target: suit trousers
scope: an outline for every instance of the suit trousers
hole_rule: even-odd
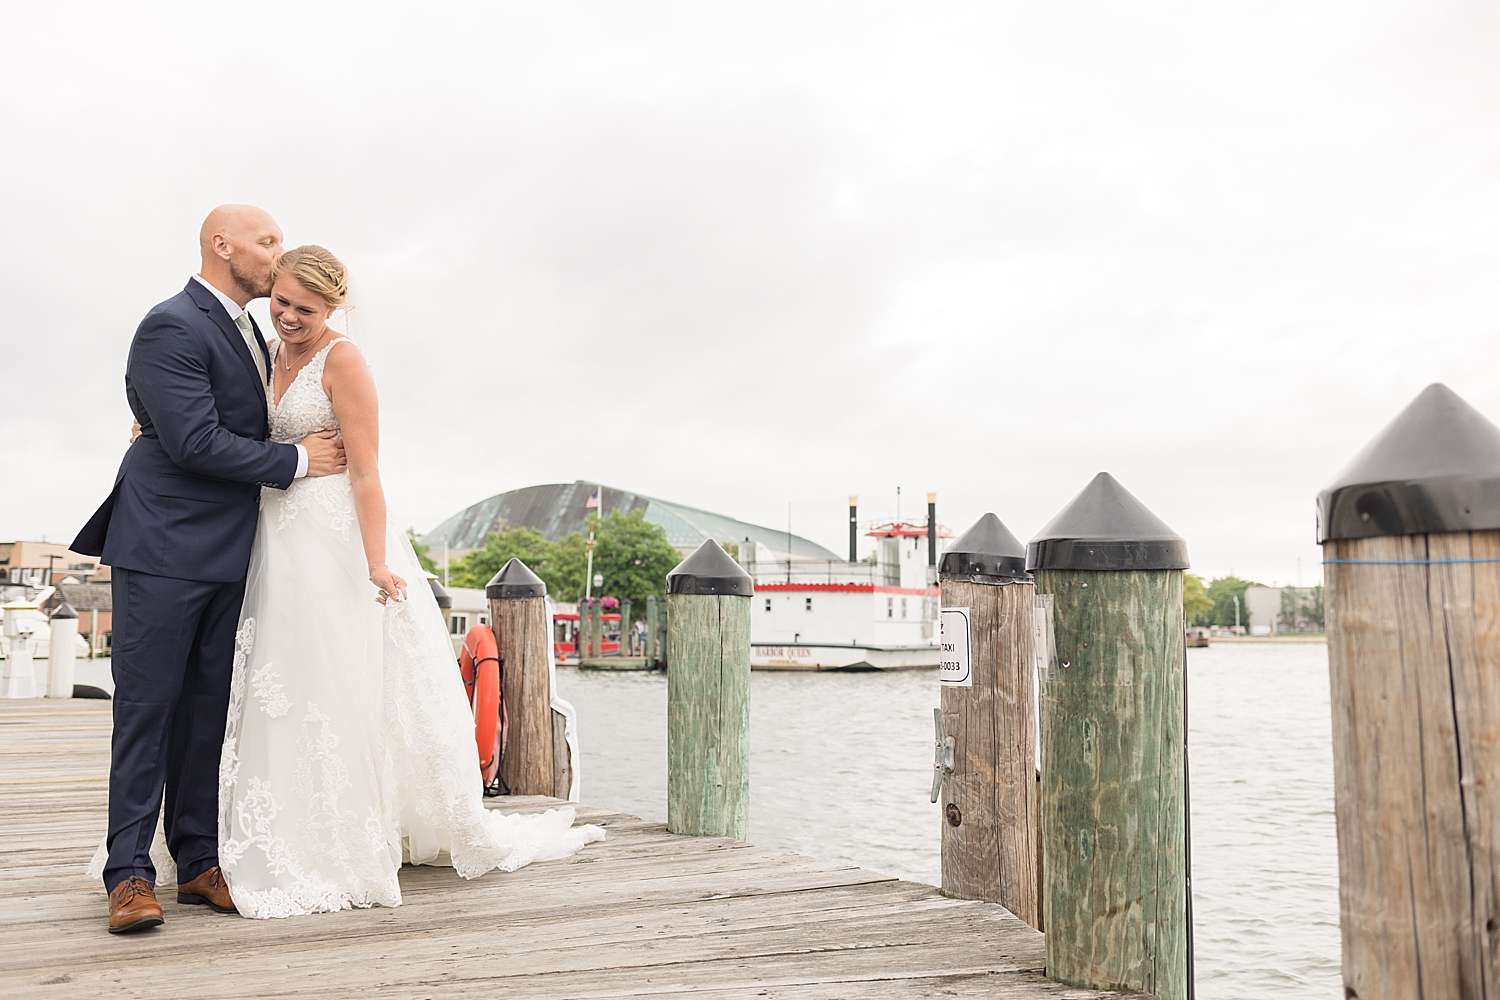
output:
[[[159,812],[163,814],[167,845],[178,867],[178,883],[186,883],[218,863],[218,773],[228,707],[236,630],[246,585],[244,578],[232,583],[189,581],[116,568],[112,569],[112,672],[115,684],[105,887],[110,890],[128,877],[138,875],[155,885],[156,873],[150,854]]]

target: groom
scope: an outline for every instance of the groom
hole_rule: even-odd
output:
[[[236,912],[218,865],[218,766],[226,722],[236,632],[262,487],[286,489],[300,476],[325,476],[345,470],[343,445],[332,432],[311,435],[296,445],[269,442],[267,398],[271,360],[261,333],[244,306],[270,292],[272,263],[282,251],[282,232],[268,213],[248,206],[225,205],[211,212],[199,233],[202,267],[181,292],[150,310],[135,333],[127,361],[126,396],[140,429],[118,472],[113,491],[72,544],[73,551],[98,556],[112,568],[114,715],[105,883],[110,899],[109,932],[139,931],[163,923],[150,852],[165,794],[164,824],[167,843],[178,869],[178,903],[208,904],[218,912]]]

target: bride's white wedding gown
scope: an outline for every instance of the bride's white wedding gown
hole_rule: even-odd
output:
[[[484,808],[472,716],[440,612],[406,536],[387,525],[387,562],[408,584],[408,600],[380,606],[369,578],[348,474],[297,480],[288,490],[264,489],[236,645],[228,722],[220,767],[220,863],[239,912],[252,918],[278,917],[402,901],[396,873],[405,861],[450,865],[466,878],[569,855],[605,834],[595,826],[574,827],[571,806],[536,816],[507,816]],[[316,431],[338,429],[333,408],[321,385],[329,351],[358,349],[340,337],[325,347],[300,371],[278,404],[270,403],[271,440],[293,443]]]

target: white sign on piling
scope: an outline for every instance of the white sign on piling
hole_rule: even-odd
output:
[[[940,683],[945,686],[970,687],[972,683],[969,607],[942,607],[940,611],[940,654],[939,675]]]
[[[1052,656],[1055,651],[1055,639],[1053,619],[1054,594],[1038,594],[1035,598],[1033,626],[1034,630],[1034,655],[1033,712],[1038,737],[1036,741],[1036,765],[1040,774],[1042,741],[1040,737],[1041,729],[1040,704],[1051,667]]]

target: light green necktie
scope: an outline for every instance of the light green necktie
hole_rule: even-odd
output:
[[[264,357],[254,335],[252,323],[247,312],[242,312],[235,320],[236,325],[242,334],[253,358],[263,386],[267,383],[267,373]]]

